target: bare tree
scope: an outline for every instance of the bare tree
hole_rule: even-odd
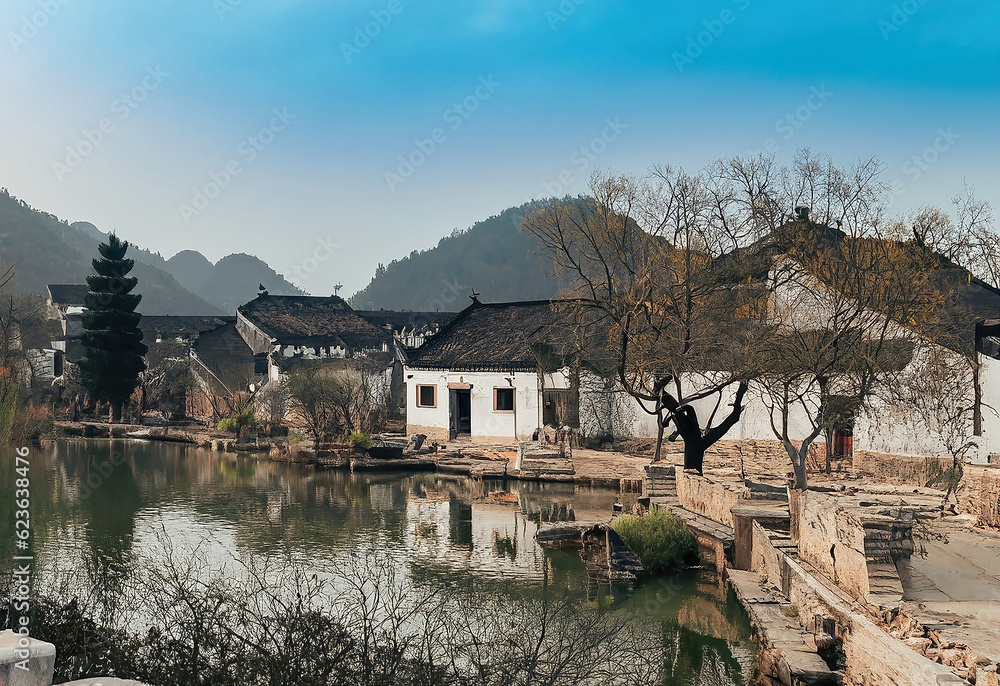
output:
[[[377,427],[380,418],[385,416],[388,394],[383,377],[379,375],[377,367],[365,361],[347,361],[343,364],[307,361],[298,364],[288,375],[287,386],[291,407],[306,424],[317,451],[321,443],[329,441],[336,435],[356,431],[370,431]]]
[[[672,423],[685,446],[685,468],[701,470],[706,450],[738,422],[747,388],[746,363],[754,341],[753,296],[739,284],[743,277],[741,250],[771,227],[775,215],[766,187],[773,173],[770,161],[763,159],[723,161],[695,177],[670,167],[653,168],[644,178],[595,174],[591,181],[592,200],[558,204],[533,212],[523,221],[523,229],[536,235],[559,273],[572,281],[569,293],[608,332],[605,355],[614,361],[614,375],[621,388],[657,419],[658,433],[654,460],[659,460],[664,432]],[[709,403],[708,416],[699,416],[694,404]]]
[[[764,318],[771,333],[761,350],[757,383],[775,437],[781,441],[792,463],[796,488],[806,488],[808,452],[816,439],[840,420],[859,411],[876,393],[890,385],[910,362],[915,342],[932,330],[946,301],[942,285],[935,278],[933,256],[918,246],[871,235],[849,234],[811,220],[807,209],[801,208],[795,221],[789,222],[772,236],[776,257],[768,276],[770,295]]]
[[[976,434],[977,398],[974,391],[977,362],[974,355],[964,354],[929,342],[920,346],[914,354],[915,362],[893,387],[894,399],[911,409],[926,431],[928,439],[936,443],[930,450],[943,452],[952,460],[952,466],[940,474],[932,483],[945,487],[945,503],[957,489],[962,477],[965,463],[979,447],[979,439]]]

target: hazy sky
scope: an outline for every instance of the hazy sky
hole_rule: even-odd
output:
[[[844,163],[875,154],[904,191],[896,204],[902,211],[927,203],[946,205],[967,179],[1000,210],[1000,2],[893,0],[794,2],[723,0],[700,3],[581,0],[485,0],[467,3],[420,0],[1,0],[0,5],[0,184],[32,205],[71,221],[86,220],[169,257],[182,249],[197,249],[214,261],[232,252],[253,252],[315,294],[327,294],[341,280],[348,294],[367,284],[377,264],[434,245],[441,236],[533,198],[583,192],[592,168],[639,172],[658,162],[695,171],[715,158],[771,148],[782,162],[803,146]],[[311,257],[337,245],[314,271]]]

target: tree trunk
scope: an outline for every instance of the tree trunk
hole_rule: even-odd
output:
[[[709,446],[703,439],[697,439],[693,440],[684,440],[684,469],[697,471],[700,475],[703,471],[704,458],[706,451]]]
[[[114,401],[110,403],[111,410],[110,415],[110,423],[114,424],[122,422],[123,406],[123,402],[119,401]]]
[[[794,490],[805,490],[807,487],[807,480],[805,456],[801,455],[797,460],[793,461],[794,481]]]
[[[668,421],[660,421],[660,437],[666,424],[672,421],[684,442],[684,469],[702,473],[705,454],[707,449],[723,438],[728,431],[739,421],[743,407],[742,403],[748,388],[747,382],[740,382],[733,400],[733,410],[719,425],[706,431],[702,430],[696,410],[690,405],[680,406],[677,400],[665,391],[666,384],[658,385],[661,406],[672,411]]]
[[[829,430],[825,431],[826,443],[826,462],[825,469],[827,475],[832,474],[833,443],[833,432]]]
[[[658,409],[658,431],[653,462],[656,463],[660,462],[661,458],[662,445],[665,428],[664,424],[663,413],[662,407]]]

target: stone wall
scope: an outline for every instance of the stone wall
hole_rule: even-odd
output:
[[[852,610],[849,603],[819,582],[806,568],[787,555],[780,541],[789,541],[786,537],[769,533],[758,523],[754,523],[754,547],[752,557],[754,570],[767,577],[767,582],[779,588],[798,610],[799,621],[803,628],[818,635],[830,631],[841,641],[847,660],[845,683],[854,686],[941,686],[947,684],[966,684],[948,668],[931,661],[892,637],[867,617]]]
[[[727,480],[705,477],[689,470],[685,470],[677,472],[677,493],[680,505],[684,508],[730,527],[734,526],[731,509],[751,498],[751,492],[743,482],[731,479]]]
[[[952,468],[951,458],[937,458],[906,456],[858,450],[854,454],[853,468],[855,474],[868,477],[876,482],[900,485],[912,485],[923,487],[930,485],[945,471]]]
[[[800,556],[857,598],[867,600],[869,593],[868,567],[865,551],[865,531],[861,521],[838,506],[837,497],[817,492],[792,490],[790,504],[793,538],[797,536]]]
[[[450,438],[450,433],[448,429],[439,427],[423,426],[412,424],[407,424],[406,431],[408,436],[412,436],[416,434],[422,434],[426,436],[425,445],[435,442],[441,444],[447,443]]]
[[[995,528],[1000,528],[1000,466],[978,466],[966,465],[963,477],[958,493],[959,502],[962,511],[974,515],[978,525]]]

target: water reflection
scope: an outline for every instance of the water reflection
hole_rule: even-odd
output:
[[[587,579],[585,567],[576,552],[542,551],[533,538],[541,522],[607,519],[616,500],[633,496],[569,485],[470,480],[437,475],[357,474],[275,463],[259,458],[215,453],[173,445],[110,441],[77,441],[56,444],[32,455],[32,515],[35,550],[43,567],[81,571],[93,587],[112,590],[127,579],[137,558],[154,553],[159,535],[219,557],[236,554],[262,556],[281,553],[303,561],[337,562],[360,550],[375,549],[393,557],[411,578],[477,582],[509,594],[538,593],[545,578],[555,587],[579,589],[582,602],[614,606],[644,622],[662,626],[665,684],[748,684],[754,657],[743,613],[714,581],[698,578],[650,581],[634,589],[597,584]],[[0,474],[0,517],[13,522],[13,480],[9,469]],[[11,551],[10,528],[0,526],[0,546]]]

